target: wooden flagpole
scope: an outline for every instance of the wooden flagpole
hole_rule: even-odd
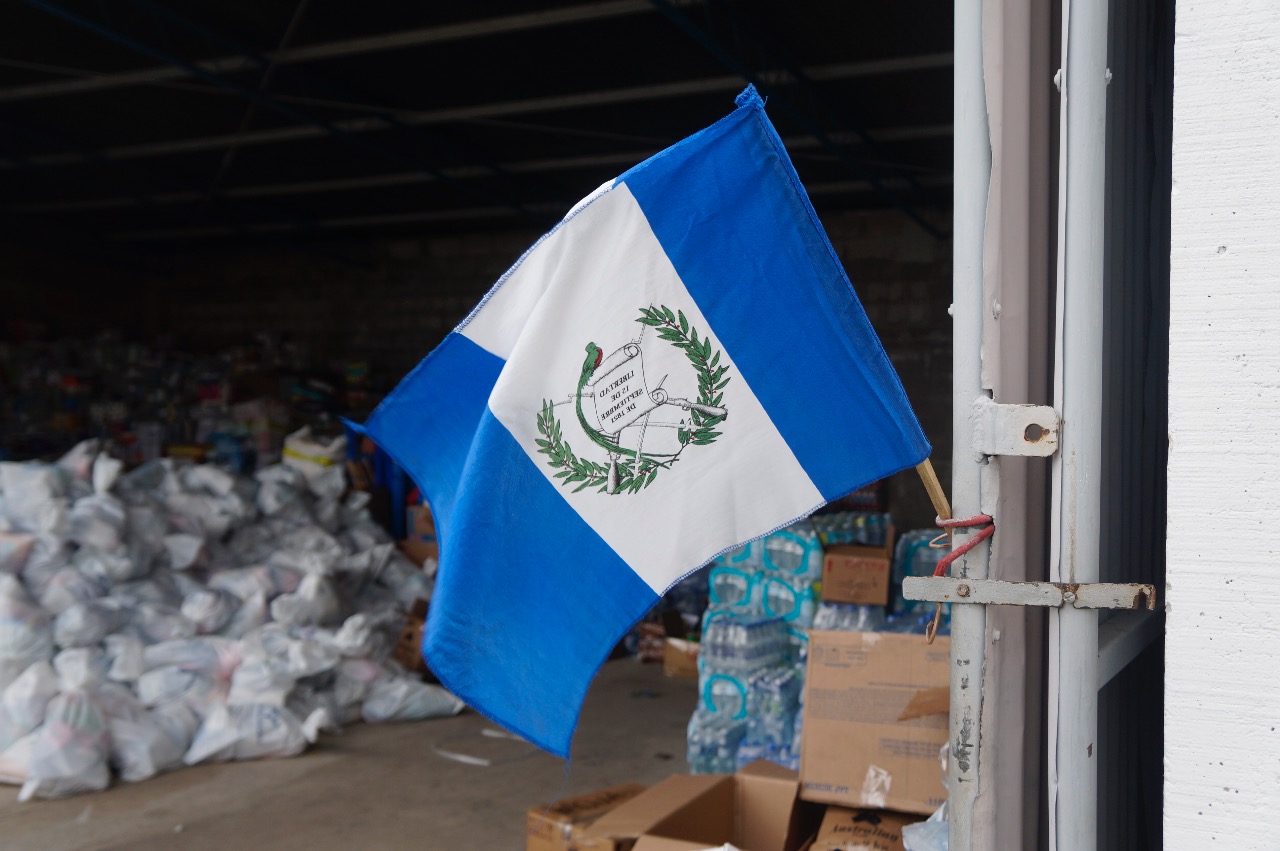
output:
[[[916,470],[922,481],[939,519],[944,520],[952,519],[951,508],[946,495],[930,460],[928,457],[916,466]],[[926,626],[926,644],[932,644],[936,635],[942,613],[942,604],[938,603],[932,622]],[[947,527],[946,531],[949,541],[951,537],[951,529]]]
[[[952,519],[951,508],[944,490],[929,458],[927,458],[915,467],[922,481],[939,518],[946,520]]]

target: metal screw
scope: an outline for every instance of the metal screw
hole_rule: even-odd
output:
[[[1065,603],[1074,604],[1077,599],[1076,593],[1068,591],[1063,594],[1063,600]]]
[[[966,597],[970,596],[971,591],[970,587],[966,584],[960,584],[957,589],[957,594],[961,597]]]

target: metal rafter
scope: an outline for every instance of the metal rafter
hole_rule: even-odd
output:
[[[234,91],[246,98],[288,118],[310,126],[318,135],[328,135],[371,153],[417,170],[432,174],[435,178],[452,185],[459,185],[432,167],[407,156],[351,134],[334,124],[315,117],[256,90],[223,78],[196,65],[45,0],[22,0],[28,5],[155,60],[171,64],[193,76]],[[511,208],[521,216],[542,223],[540,217],[517,204],[503,199],[494,199],[491,194],[463,188],[472,194],[486,195]],[[95,156],[105,156],[105,152],[96,152]]]
[[[217,197],[218,202],[225,202],[226,210],[221,203],[212,209],[224,224],[204,226],[204,229],[216,229],[228,235],[237,235],[275,245],[281,242],[268,231],[260,230],[228,212],[240,212],[258,215],[266,214],[278,219],[283,228],[278,231],[313,235],[317,233],[313,223],[253,202]],[[174,183],[170,179],[150,173],[140,173],[136,167],[94,159],[102,168],[121,177],[126,185],[163,183]],[[92,159],[94,153],[85,150],[75,142],[62,138],[54,138],[8,122],[0,122],[0,128],[21,136],[29,137],[43,144],[75,150]],[[337,252],[329,250],[321,244],[307,249],[311,253],[352,267],[362,267],[366,265]],[[152,208],[158,205],[157,198],[164,196],[136,191],[127,197],[137,206]]]
[[[508,207],[478,207],[339,217],[316,220],[310,223],[313,228],[324,231],[439,223],[508,219],[513,215]],[[127,231],[111,234],[111,238],[124,242],[159,242],[183,239],[201,239],[231,236],[235,233],[228,228],[213,226],[188,228],[156,228]],[[835,181],[810,185],[806,188],[810,195],[874,193],[875,189],[865,181]],[[297,229],[290,222],[270,222],[246,225],[248,229],[258,233],[288,233]],[[565,212],[565,206],[549,203],[530,204],[531,209],[549,216],[559,216]],[[923,184],[932,187],[943,187],[951,184],[950,176],[924,179]],[[884,181],[894,188],[905,188],[907,184],[898,178]]]
[[[250,47],[194,21],[150,0],[130,0],[133,4],[147,10],[159,19],[167,21],[197,36],[237,51],[256,62],[263,68],[265,81],[279,66]],[[391,111],[370,109],[371,114],[384,120],[394,129],[408,132],[416,142],[424,142],[433,147],[444,149],[447,154],[458,155],[474,163],[481,169],[495,176],[506,176],[504,170],[498,165],[476,157],[474,151],[462,151],[455,145],[438,135],[404,124]],[[354,100],[349,93],[325,82],[285,68],[283,72],[308,89],[316,89],[347,101]],[[420,168],[421,173],[428,174],[434,179],[453,183],[447,171],[436,169],[434,176]],[[294,28],[298,17],[304,9],[300,6],[290,30]],[[241,134],[248,131],[247,123],[240,128]],[[228,153],[239,148],[239,144],[231,146]],[[265,83],[258,87],[265,93]],[[257,105],[251,102],[250,108]],[[282,42],[281,49],[286,45]],[[519,205],[514,206],[519,211]]]
[[[433,182],[432,176],[420,172],[393,172],[381,174],[346,178],[335,178],[233,187],[221,191],[219,195],[229,198],[261,198],[385,188]],[[504,163],[498,167],[509,174],[516,175],[612,166],[628,167],[645,159],[664,146],[666,142],[655,142],[655,147],[604,154],[534,159]],[[138,199],[129,196],[61,201],[44,201],[11,204],[4,208],[9,213],[52,213],[120,209],[139,205]],[[935,125],[926,127],[886,128],[872,131],[873,138],[898,141],[951,137],[951,125]],[[148,203],[158,205],[198,203],[206,198],[205,192],[179,191],[147,196]],[[456,181],[491,176],[489,168],[475,166],[440,169]],[[821,147],[817,141],[808,136],[783,139],[786,147],[794,153]],[[830,137],[840,145],[856,145],[860,140],[852,134],[837,134]],[[809,186],[810,194],[817,194],[816,186]],[[935,181],[932,185],[950,185],[948,180],[941,184]]]
[[[277,54],[285,50],[292,41],[312,0],[299,0],[290,21],[280,39],[276,50]],[[218,169],[210,183],[209,192],[211,196],[225,182],[233,166],[239,146],[232,145],[224,153]],[[277,61],[268,59],[263,69],[257,85],[258,92],[267,93],[276,70],[280,67]],[[237,133],[243,133],[249,130],[255,117],[259,105],[254,101],[246,105]]]
[[[837,116],[840,121],[868,147],[870,152],[887,160],[888,156],[845,105],[834,101],[831,97],[827,96],[781,46],[767,33],[757,27],[743,15],[741,9],[735,9],[734,4],[721,0],[711,0],[711,8],[726,15],[735,29],[740,29],[770,57],[770,64],[775,64],[784,69],[793,76],[801,90]],[[923,191],[923,187],[916,185],[909,175],[904,175],[913,189]],[[870,164],[866,157],[859,157],[864,166]]]
[[[663,84],[636,86],[420,111],[389,111],[401,124],[419,127],[600,106],[605,106],[736,91],[743,84],[741,75],[724,75]],[[95,153],[109,159],[130,159],[222,149],[232,145],[244,146],[273,144],[324,137],[325,131],[313,126],[295,126],[233,134],[225,134],[109,147]],[[947,52],[892,59],[832,64],[803,69],[808,78],[819,81],[852,79],[915,70],[952,67],[952,54]],[[384,118],[376,115],[329,122],[333,128],[349,135],[387,130],[393,126]],[[72,153],[28,156],[25,161],[33,166],[50,167],[81,163],[86,161]],[[772,90],[794,81],[786,71],[764,71],[754,77]]]
[[[653,7],[646,0],[612,0],[487,19],[375,35],[282,49],[265,55],[276,65],[294,64],[438,44],[480,37],[519,32],[561,25],[588,22],[651,12]],[[17,86],[0,89],[0,102],[11,102],[161,83],[197,76],[186,69],[167,65],[132,71],[98,74],[87,78]],[[255,69],[258,63],[242,54],[236,54],[193,63],[196,68],[209,73],[228,74]],[[689,5],[692,0],[678,0],[679,5]]]
[[[802,110],[780,95],[763,75],[753,71],[738,57],[718,43],[714,37],[696,24],[669,0],[649,0],[652,4],[677,26],[725,66],[772,98],[792,120],[796,122],[808,133],[816,138],[860,178],[871,184],[879,194],[929,234],[940,240],[944,238],[942,232],[927,220],[900,196],[888,188],[861,160],[830,140],[829,136]],[[784,72],[795,83],[803,82],[789,72]]]

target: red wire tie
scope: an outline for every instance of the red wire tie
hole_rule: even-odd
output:
[[[937,516],[935,523],[950,536],[954,530],[981,527],[979,531],[958,547],[953,548],[946,556],[939,561],[934,573],[935,577],[945,576],[951,563],[972,550],[982,542],[993,536],[996,529],[993,518],[989,515],[981,514],[965,519],[945,519]],[[932,644],[936,635],[942,612],[942,604],[938,603],[933,620],[926,628],[926,636],[927,644]]]
[[[992,536],[995,531],[994,519],[989,515],[981,514],[967,519],[949,519],[937,518],[936,524],[949,533],[956,529],[974,528],[980,526],[984,527],[961,545],[952,549],[950,553],[940,560],[935,570],[934,576],[942,576],[946,575],[948,567],[957,559],[975,548],[978,544]]]

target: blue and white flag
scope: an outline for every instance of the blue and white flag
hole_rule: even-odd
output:
[[[583,698],[594,674],[617,642],[672,584],[719,554],[805,516],[825,503],[927,458],[929,445],[754,88],[746,90],[731,115],[637,166],[583,200],[504,275],[472,313],[381,403],[364,429],[411,474],[431,503],[440,542],[440,565],[424,643],[425,658],[442,683],[476,710],[556,755],[567,757]]]

